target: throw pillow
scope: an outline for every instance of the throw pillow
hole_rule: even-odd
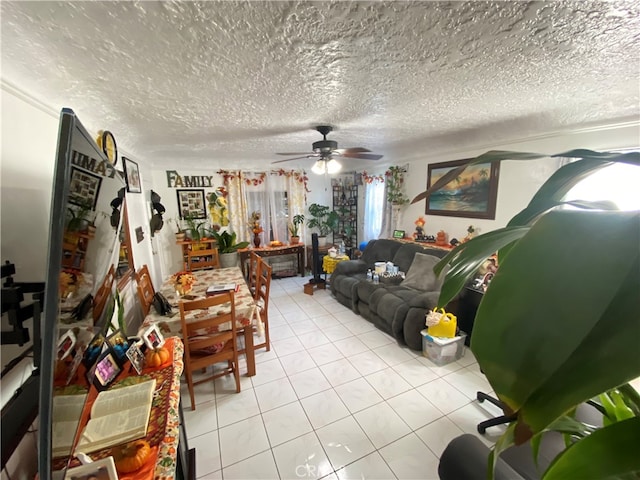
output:
[[[432,268],[441,260],[434,256],[420,253],[416,253],[404,280],[401,284],[402,286],[424,291],[434,291],[439,289],[441,285],[443,276],[441,278],[437,278]]]

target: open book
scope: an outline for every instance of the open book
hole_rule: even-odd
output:
[[[227,284],[221,284],[213,285],[209,286],[206,292],[206,295],[209,296],[228,291],[232,291],[237,292],[239,288],[239,285],[235,283],[229,283]]]
[[[145,436],[150,415],[156,380],[151,380],[138,384],[104,391],[99,393],[91,409],[90,418],[81,435],[75,452],[89,453]],[[55,422],[52,427],[52,453],[54,457],[69,454],[74,440],[77,424],[82,412],[86,396],[82,395],[54,396],[53,406]]]

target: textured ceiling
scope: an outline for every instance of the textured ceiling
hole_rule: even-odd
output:
[[[433,154],[568,130],[580,126],[639,119],[640,2],[124,2],[15,2],[1,1],[2,79],[54,108],[72,107],[90,130],[109,129],[114,133],[121,149],[162,167],[180,164],[195,167],[263,167],[283,157],[274,152],[306,152],[321,136],[310,127],[326,122],[338,128],[328,136],[342,147],[361,146],[386,156],[378,163],[410,161]],[[310,168],[311,159],[280,164]]]

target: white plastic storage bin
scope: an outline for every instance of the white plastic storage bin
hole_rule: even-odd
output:
[[[458,336],[451,338],[433,337],[429,335],[426,329],[421,331],[422,337],[423,355],[439,366],[445,365],[461,358],[465,352],[465,344],[466,333],[460,331]]]

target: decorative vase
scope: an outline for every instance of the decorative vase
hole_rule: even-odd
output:
[[[300,237],[298,236],[291,236],[290,239],[290,244],[293,245],[297,245],[299,242]]]
[[[192,289],[192,287],[190,286],[180,284],[176,284],[175,287],[176,293],[177,291],[180,296],[183,296],[189,293]]]
[[[260,234],[256,233],[254,233],[254,237],[253,241],[254,245],[256,248],[260,247],[261,241]]]
[[[175,234],[176,240],[177,242],[181,242],[185,240],[185,233],[181,232]]]

